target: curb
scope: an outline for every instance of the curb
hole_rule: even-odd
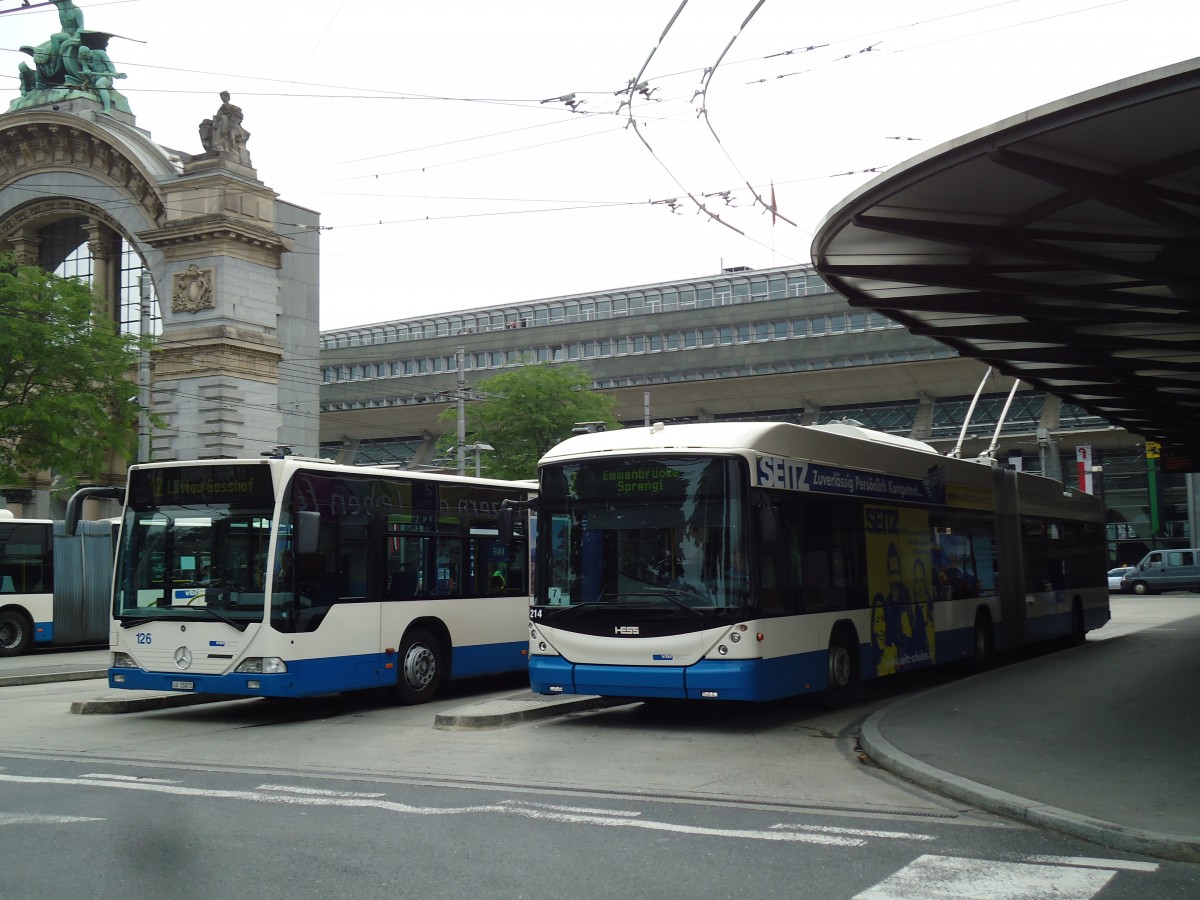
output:
[[[887,709],[872,714],[863,725],[859,734],[860,746],[872,760],[891,773],[950,797],[1027,824],[1053,830],[1113,849],[1170,860],[1200,863],[1200,837],[1154,832],[1131,828],[1044,804],[987,786],[933,767],[900,751],[882,736],[879,727]]]
[[[76,701],[71,704],[70,712],[77,715],[119,714],[190,706],[243,698],[225,695],[181,694],[164,693],[136,696],[132,697],[112,696],[101,697],[90,700]]]
[[[106,679],[108,674],[107,668],[103,669],[68,672],[62,672],[0,677],[0,687],[47,683],[102,679]]]
[[[635,701],[625,698],[618,698],[594,696],[544,697],[537,696],[529,697],[523,695],[478,704],[439,714],[435,717],[434,728],[448,730],[458,730],[492,728],[545,719],[574,712],[625,705]]]

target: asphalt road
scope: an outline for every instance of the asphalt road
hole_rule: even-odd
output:
[[[910,900],[939,897],[1191,898],[1200,894],[1200,866],[1121,853],[1015,822],[915,786],[872,765],[860,752],[855,736],[868,717],[937,692],[969,686],[960,672],[942,671],[870,685],[860,703],[832,713],[810,699],[765,705],[628,704],[502,728],[447,730],[434,723],[463,710],[522,694],[521,680],[465,682],[426,707],[393,707],[369,695],[294,702],[248,700],[114,716],[70,714],[72,704],[112,692],[100,680],[0,687],[0,818],[5,850],[0,895],[18,897],[233,897],[256,889],[295,896],[562,897],[835,897]],[[1095,638],[1135,635],[1184,617],[1193,598],[1113,605],[1125,612]],[[1024,662],[988,674],[990,680],[1027,677]],[[1040,658],[1065,665],[1071,652]]]

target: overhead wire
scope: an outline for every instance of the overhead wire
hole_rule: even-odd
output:
[[[387,220],[379,219],[344,225],[332,226],[321,226],[324,231],[335,227],[358,228],[385,225],[412,224],[470,218],[489,217],[501,215],[523,215],[559,211],[577,211],[588,209],[589,205],[578,207],[554,208],[542,210],[516,210],[511,212],[467,213],[442,216],[416,216],[404,219]],[[443,94],[425,94],[385,91],[380,90],[369,95],[384,99],[408,99],[431,100],[471,103],[496,103],[520,105],[524,108],[532,108],[543,103],[542,99],[526,98],[466,97]],[[682,0],[659,37],[658,41],[650,52],[637,75],[621,92],[632,102],[635,98],[635,90],[641,83],[656,53],[687,5],[687,0]],[[687,192],[678,178],[674,176],[669,167],[655,153],[655,158],[673,180],[689,197],[696,204],[713,218],[745,237],[745,233],[708,209],[699,198],[708,199],[715,196],[728,197],[731,192],[726,190],[702,192]],[[911,28],[942,20],[964,16],[1013,4],[1021,0],[1003,0],[1003,2],[990,4],[988,6],[956,11],[943,15],[932,16],[891,29],[865,33],[873,37],[902,28]],[[725,58],[738,35],[735,35],[726,46],[716,65],[710,67],[704,82],[706,91],[718,66],[726,67],[778,57],[793,55],[797,52],[815,49],[814,45],[781,51],[762,57],[740,60],[729,60]],[[769,210],[770,205],[766,203],[761,194],[744,176],[722,143],[706,113],[706,122],[712,135],[722,147],[730,161],[739,175],[746,188],[755,199],[755,204],[761,204]],[[496,135],[487,135],[430,145],[426,148],[411,148],[393,153],[384,154],[345,161],[349,163],[379,158],[383,158],[401,153],[414,152],[419,149],[437,149],[452,143],[463,143]],[[334,91],[352,90],[338,86],[296,80],[276,79],[260,79],[259,80],[303,87],[314,87]],[[520,151],[528,148],[517,148],[490,154],[485,154],[460,160],[454,160],[433,164],[434,167],[439,167],[466,163]],[[1113,2],[1093,5],[1084,9],[1074,10],[1043,17],[1032,21],[1040,21],[1044,19],[1061,17],[1126,2],[1128,0],[1113,0]],[[376,177],[380,174],[404,174],[430,168],[429,165],[390,173],[378,173],[366,176],[357,176],[349,180],[360,180],[366,178]],[[170,67],[146,67],[201,74],[228,76],[228,73],[205,72],[201,70],[187,70]],[[845,175],[880,171],[883,167],[873,167],[852,172],[838,173],[821,177],[841,177]],[[606,208],[625,205],[639,205],[638,203],[615,201],[614,202],[597,204],[597,208]],[[654,153],[638,127],[638,121],[633,119],[631,108],[629,117],[642,142]],[[763,4],[764,0],[760,1],[742,23],[742,30]],[[672,202],[669,198],[644,201],[653,205],[664,205]],[[517,131],[542,127],[559,122],[528,126],[524,129],[515,129],[511,131]],[[578,91],[577,94],[602,95],[605,92],[596,91],[592,92]],[[832,43],[844,42],[858,39],[853,36],[848,38],[843,38]],[[298,228],[292,235],[297,235],[312,228]],[[961,35],[945,40],[959,40],[972,35]],[[1029,22],[1011,24],[1003,27],[1015,27]],[[577,140],[587,136],[577,136],[565,140]],[[608,132],[602,131],[589,136],[598,136]],[[346,95],[331,95],[335,100]],[[681,74],[695,70],[684,70]],[[547,146],[548,144],[539,144],[534,146]],[[561,143],[558,140],[549,144]],[[304,250],[300,250],[296,252],[311,252]],[[789,183],[781,180],[780,184]],[[660,79],[672,76],[661,76]],[[618,106],[618,114],[622,107]],[[589,115],[597,114],[589,111]],[[789,219],[790,224],[796,224]],[[646,118],[643,114],[639,118]],[[909,49],[920,49],[916,47]]]
[[[772,214],[772,223],[778,218],[796,227],[796,222],[778,213],[777,204],[772,190],[772,201],[769,205],[750,184],[720,139],[711,123],[707,101],[708,90],[712,80],[725,57],[735,42],[767,0],[759,0],[754,7],[741,23],[737,32],[731,38],[713,65],[705,70],[700,91],[693,98],[699,96],[701,103],[700,112],[708,129],[725,156],[755,199],[755,203],[760,204]]]

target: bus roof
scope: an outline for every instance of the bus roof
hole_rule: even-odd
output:
[[[711,423],[656,424],[651,426],[577,435],[560,443],[543,457],[542,462],[552,462],[583,455],[645,451],[671,451],[756,452],[786,456],[795,455],[807,434],[834,435],[855,440],[939,456],[934,448],[922,442],[845,423],[811,426],[774,422],[721,422]]]
[[[380,476],[418,480],[433,480],[441,482],[479,484],[487,486],[514,487],[536,492],[538,485],[535,480],[507,480],[484,477],[462,476],[450,472],[423,471],[387,466],[359,466],[339,464],[329,460],[296,456],[289,456],[280,458],[231,458],[170,461],[137,464],[130,467],[130,471],[148,469],[183,467],[241,465],[267,465],[281,469],[285,476],[298,469],[337,475]]]

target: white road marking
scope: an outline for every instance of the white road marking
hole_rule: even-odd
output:
[[[544,804],[520,800],[502,800],[500,805],[516,805],[559,812],[578,813],[596,815],[607,815],[621,817],[638,817],[642,813],[638,811],[600,809]]]
[[[1044,864],[1064,865],[1073,866],[1147,872],[1158,872],[1159,864],[1151,862],[1102,858],[1054,856],[1029,856],[1021,858],[1026,862]]]
[[[88,778],[147,783],[167,784],[171,785],[182,783],[176,780],[148,778],[139,776],[132,776],[103,773],[90,773],[79,777]]]
[[[377,798],[387,796],[381,792],[363,793],[357,792],[342,792],[316,789],[294,786],[264,784],[257,787],[256,790],[289,793],[312,796],[354,798]]]
[[[924,855],[873,887],[855,896],[852,900],[1045,900],[1052,897],[1056,900],[1091,900],[1115,875],[1116,871],[1068,866],[1053,866]]]
[[[64,824],[105,821],[103,818],[56,815],[9,813],[0,812],[0,826],[12,825]]]
[[[641,819],[614,817],[601,810],[578,813],[562,812],[505,804],[459,807],[420,807],[373,798],[313,796],[261,791],[202,789],[142,781],[78,778],[25,777],[0,774],[0,782],[102,787],[211,799],[228,799],[277,804],[355,808],[369,808],[405,814],[435,816],[480,813],[499,813],[569,824],[587,824],[704,836],[849,847],[866,846],[865,839],[797,832],[727,829],[685,825]]]
[[[845,828],[841,827],[795,824],[776,824],[771,828],[783,830],[796,830],[863,837],[876,837],[892,839],[905,839],[923,841],[935,840],[936,836],[926,834]]]

